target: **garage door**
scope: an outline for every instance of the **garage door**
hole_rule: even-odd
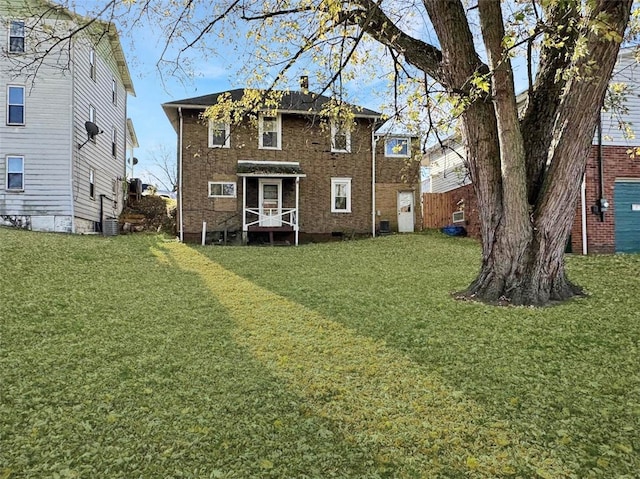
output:
[[[640,181],[616,181],[614,191],[615,221],[615,242],[616,252],[635,253],[640,252]]]

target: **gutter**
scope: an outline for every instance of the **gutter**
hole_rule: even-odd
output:
[[[178,146],[178,163],[179,185],[179,190],[178,194],[179,200],[179,215],[180,219],[179,226],[179,238],[180,242],[184,242],[183,201],[183,185],[182,181],[183,176],[182,167],[182,159],[183,161],[182,148],[183,124],[182,107],[178,107],[179,123]]]

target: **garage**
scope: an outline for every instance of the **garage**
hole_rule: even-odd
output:
[[[640,179],[626,179],[622,180],[616,180],[614,190],[615,224],[615,248],[616,252],[627,253],[636,253],[640,252]]]

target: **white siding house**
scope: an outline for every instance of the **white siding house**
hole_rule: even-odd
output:
[[[0,5],[0,101],[5,118],[0,123],[0,224],[16,225],[35,230],[82,233],[100,231],[105,218],[117,216],[122,208],[124,199],[123,182],[126,178],[127,95],[135,93],[116,29],[112,24],[99,21],[70,39],[55,44],[51,39],[54,32],[64,37],[86,20],[46,0],[5,0]],[[100,133],[87,142],[87,120],[98,126]],[[50,48],[44,59],[41,53]]]
[[[602,140],[602,146],[632,146],[637,144],[636,137],[640,137],[640,66],[634,56],[634,48],[622,48],[610,83],[612,90],[620,90],[619,94],[613,96],[618,99],[618,108],[607,110],[606,105],[601,114]],[[458,137],[453,136],[445,139],[442,143],[429,148],[423,158],[423,165],[430,168],[430,193],[442,193],[456,189],[471,182],[464,163],[465,150]],[[526,94],[521,94],[518,98],[520,107],[524,107],[526,103]],[[593,143],[598,144],[598,132]]]
[[[423,156],[423,165],[429,167],[429,172],[428,191],[423,190],[423,193],[442,193],[453,190],[470,183],[469,175],[463,161],[464,157],[464,149],[463,145],[453,139],[447,139],[440,145],[433,146],[428,149]]]

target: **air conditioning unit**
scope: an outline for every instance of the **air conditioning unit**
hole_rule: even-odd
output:
[[[465,220],[464,211],[457,211],[453,213],[452,218],[452,222],[455,223],[464,222]]]

